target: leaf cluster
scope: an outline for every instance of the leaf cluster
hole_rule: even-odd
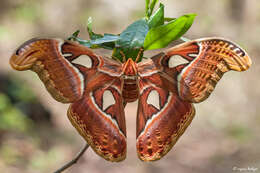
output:
[[[116,35],[112,34],[97,34],[93,32],[92,27],[92,18],[89,18],[87,28],[90,40],[83,40],[78,37],[80,31],[76,31],[69,39],[77,41],[81,44],[86,46],[90,48],[103,48],[113,50],[112,57],[117,59],[122,62],[130,58],[134,60],[140,55],[139,59],[141,62],[143,55],[143,51],[163,48],[169,45],[171,42],[180,38],[188,31],[192,24],[196,15],[197,14],[186,14],[177,18],[170,18],[164,16],[164,5],[160,3],[158,8],[155,12],[154,9],[159,0],[146,0],[145,13],[145,17],[136,21],[131,24],[124,30],[120,34]]]

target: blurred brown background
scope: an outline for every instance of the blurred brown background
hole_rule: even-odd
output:
[[[221,36],[234,41],[246,49],[253,61],[252,67],[244,73],[230,72],[224,76],[209,99],[202,103],[195,105],[197,112],[195,118],[190,126],[171,151],[160,161],[149,163],[142,162],[137,158],[135,146],[135,135],[136,103],[127,105],[126,114],[128,141],[127,159],[119,163],[110,163],[97,156],[90,148],[79,162],[67,171],[73,173],[99,173],[108,172],[119,173],[123,172],[150,173],[168,173],[173,172],[190,173],[199,173],[238,172],[233,168],[256,168],[255,172],[260,172],[260,107],[259,103],[260,95],[260,63],[259,59],[260,53],[260,0],[222,0],[214,1],[198,0],[194,1],[188,0],[167,0],[162,1],[166,7],[166,17],[177,17],[187,13],[197,13],[194,24],[185,36],[191,39],[210,36]],[[93,19],[94,31],[98,33],[111,33],[118,34],[128,25],[144,15],[145,0],[133,0],[129,1],[111,0],[76,0],[72,1],[50,0],[0,0],[0,53],[1,57],[0,70],[0,173],[45,173],[54,171],[74,156],[84,144],[84,140],[77,133],[67,118],[66,111],[68,106],[57,102],[52,99],[36,75],[30,72],[18,72],[11,69],[8,62],[13,51],[23,42],[33,37],[57,37],[66,38],[77,29],[81,29],[81,38],[87,38],[86,29],[87,20],[90,15]],[[147,55],[153,55],[158,51],[149,51]],[[111,53],[101,50],[96,51],[109,55]]]

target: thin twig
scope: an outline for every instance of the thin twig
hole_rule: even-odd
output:
[[[74,159],[67,163],[56,171],[53,173],[61,173],[68,168],[72,166],[72,165],[77,163],[77,162],[87,149],[88,149],[89,145],[87,143],[76,156]]]

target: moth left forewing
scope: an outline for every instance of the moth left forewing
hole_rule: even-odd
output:
[[[119,76],[121,73],[121,64],[111,59],[97,55],[90,49],[75,42],[59,39],[34,38],[26,42],[19,47],[10,59],[10,64],[14,69],[22,71],[25,70],[31,70],[37,73],[39,77],[44,84],[46,88],[55,100],[65,103],[71,103],[81,98],[85,89],[85,84],[94,77],[103,77],[99,74],[102,73],[108,76]],[[87,62],[84,66],[78,64],[74,60],[83,59]],[[100,83],[104,84],[104,81],[100,79]],[[85,67],[87,68],[80,68]]]
[[[120,161],[125,159],[126,155],[126,130],[124,108],[122,94],[122,85],[121,80],[116,78],[109,83],[99,88],[93,90],[89,92],[85,92],[82,99],[70,105],[68,112],[68,117],[73,125],[92,148],[96,153],[105,159],[109,161]]]
[[[173,92],[163,88],[157,86],[157,83],[153,83],[148,79],[140,78],[138,82],[140,95],[139,96],[137,119],[137,152],[140,159],[144,161],[151,161],[160,159],[166,154],[167,154],[191,122],[195,114],[195,110],[192,104],[182,100],[181,99],[176,92]]]
[[[104,158],[111,161],[119,161],[124,159],[126,154],[126,132],[123,101],[122,96],[122,82],[119,77],[122,72],[122,68],[121,64],[111,59],[97,55],[90,49],[75,42],[59,39],[32,39],[20,46],[10,59],[10,63],[13,68],[17,70],[31,70],[37,73],[51,95],[55,100],[65,103],[72,103],[68,111],[68,116],[74,126],[78,131],[98,154]],[[77,63],[77,58],[84,58],[88,64],[82,65]]]
[[[10,63],[13,68],[20,71],[27,70],[31,70],[37,73],[39,77],[44,84],[46,88],[55,100],[65,103],[73,102],[79,99],[83,94],[85,86],[85,81],[88,80],[88,77],[96,73],[96,67],[99,63],[99,57],[89,49],[76,43],[60,39],[52,39],[36,38],[28,41],[21,45],[13,55],[10,59]],[[75,64],[71,61],[82,56],[87,56],[91,61],[91,66],[88,70],[88,75],[83,75],[79,65]]]

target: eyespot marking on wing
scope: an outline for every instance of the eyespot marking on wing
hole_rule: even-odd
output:
[[[71,53],[64,53],[62,54],[65,58],[70,57],[74,55]]]
[[[174,55],[170,57],[168,63],[168,67],[171,68],[175,67],[179,65],[188,63],[188,61],[181,56],[179,55]]]
[[[91,59],[88,55],[83,55],[85,54],[81,55],[74,60],[73,59],[73,63],[80,64],[81,64],[88,68],[92,68],[93,64],[92,60]]]
[[[110,90],[106,90],[103,94],[103,105],[102,110],[104,111],[110,106],[115,104],[115,99],[111,91]]]
[[[156,90],[152,90],[149,94],[147,98],[147,104],[153,105],[153,106],[159,110],[160,110],[160,99],[159,94]]]
[[[192,53],[191,53],[187,55],[190,57],[195,58],[199,55],[198,54]]]

